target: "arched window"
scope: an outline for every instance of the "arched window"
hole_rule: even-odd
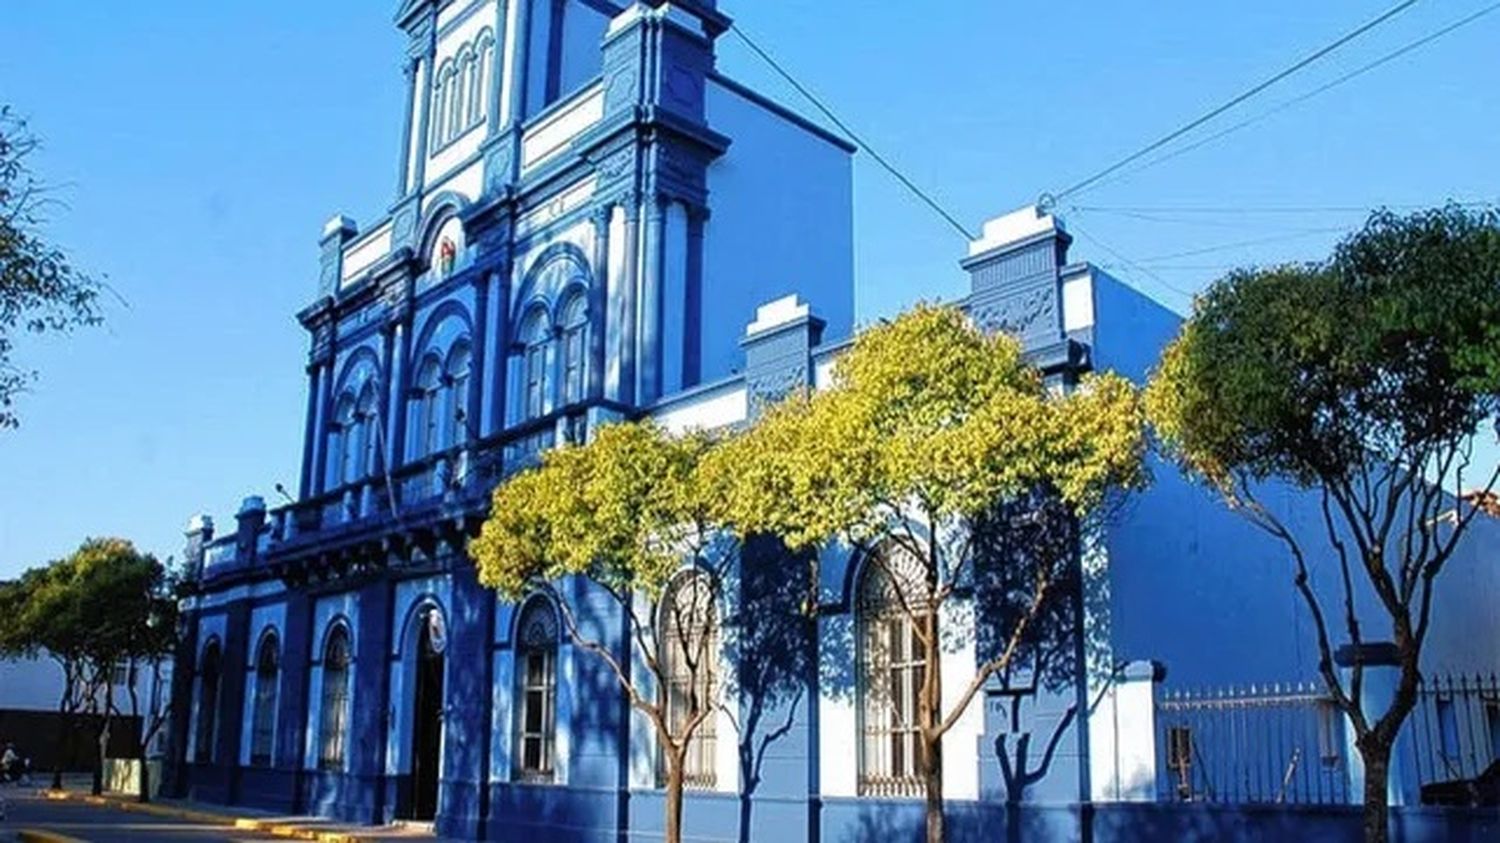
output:
[[[912,796],[921,794],[918,701],[926,670],[925,651],[921,644],[913,615],[923,607],[928,589],[920,562],[903,549],[887,547],[865,565],[857,595],[856,618],[858,633],[858,689],[862,737],[859,758],[859,794],[879,796]]]
[[[711,711],[717,690],[719,639],[712,581],[706,573],[692,572],[677,578],[662,599],[660,622],[663,672],[666,682],[665,694],[666,716],[671,733],[678,736],[692,719],[704,716],[688,743],[685,758],[684,781],[688,787],[711,788],[716,784],[716,741],[715,714]]]
[[[548,383],[547,360],[551,333],[544,310],[538,308],[533,310],[523,325],[520,335],[523,352],[523,405],[525,419],[539,418],[546,412],[547,404]]]
[[[472,420],[468,418],[469,406],[470,373],[472,356],[468,340],[459,340],[450,351],[445,368],[444,379],[447,394],[443,447],[455,447],[465,443]]]
[[[522,781],[549,782],[554,779],[555,758],[558,625],[555,609],[546,599],[538,596],[530,599],[523,608],[519,625],[516,655],[519,702],[516,727],[518,742],[517,775]]]
[[[561,323],[561,370],[564,404],[571,404],[581,401],[585,397],[588,317],[586,297],[581,293],[575,293],[563,308]]]
[[[328,432],[328,468],[329,488],[335,488],[353,480],[353,466],[358,456],[357,432],[355,428],[356,406],[354,396],[346,391],[339,399],[335,407],[332,424]]]
[[[342,769],[345,762],[348,726],[351,649],[347,628],[340,623],[328,636],[323,655],[319,746],[319,768],[327,770]]]
[[[216,759],[217,726],[222,667],[221,649],[217,640],[212,640],[206,646],[201,658],[199,672],[199,701],[194,749],[194,760],[199,763],[213,763]]]
[[[478,42],[477,79],[479,83],[475,86],[474,99],[474,122],[482,122],[488,115],[489,80],[493,64],[494,46],[493,34],[487,29],[481,33]]]
[[[250,763],[256,766],[270,766],[274,747],[279,678],[279,644],[275,633],[268,633],[261,640],[256,658]]]
[[[426,456],[435,452],[438,448],[442,412],[440,406],[442,379],[442,366],[436,354],[429,354],[424,358],[418,371],[412,396],[412,434],[417,457]]]
[[[356,408],[356,424],[359,434],[358,462],[355,468],[355,474],[350,481],[373,474],[378,467],[376,456],[378,445],[377,425],[379,424],[377,395],[373,383],[367,383],[361,392]]]
[[[448,94],[448,128],[445,141],[451,141],[455,139],[462,133],[463,126],[466,65],[459,65],[449,78],[450,90]]]

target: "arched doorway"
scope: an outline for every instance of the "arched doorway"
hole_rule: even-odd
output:
[[[432,820],[437,813],[441,759],[446,632],[442,614],[435,608],[428,608],[421,616],[416,654],[411,754],[412,762],[412,796],[411,819]]]

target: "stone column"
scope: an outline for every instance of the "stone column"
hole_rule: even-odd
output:
[[[390,404],[390,422],[388,426],[389,435],[387,445],[389,469],[393,471],[404,465],[407,411],[406,404],[410,390],[411,356],[410,313],[404,311],[398,318],[393,328],[393,353],[397,355],[391,380],[393,392]]]
[[[685,388],[697,385],[702,380],[702,342],[704,241],[705,225],[710,213],[708,208],[689,204],[687,208],[687,230],[683,340],[682,358],[683,364],[682,383]]]
[[[637,402],[642,405],[650,404],[661,396],[663,355],[662,348],[663,275],[665,236],[666,202],[664,197],[654,195],[647,198],[645,205],[645,227],[642,239],[642,270],[639,285],[639,334],[637,338]]]
[[[619,283],[622,297],[621,308],[621,325],[619,395],[615,396],[622,404],[634,404],[637,399],[636,382],[638,361],[637,356],[637,344],[639,317],[637,312],[640,251],[640,201],[638,196],[632,196],[624,206],[625,220],[623,259],[623,271]]]
[[[614,206],[606,203],[595,211],[592,218],[595,236],[593,263],[588,305],[589,323],[589,347],[587,353],[587,381],[585,393],[591,400],[604,396],[604,370],[607,363],[606,345],[608,289],[611,282],[609,275],[609,235]]]
[[[307,399],[304,432],[304,449],[299,486],[299,499],[306,499],[311,493],[317,454],[317,430],[321,373],[321,367],[310,363],[306,368],[308,378]]]
[[[411,190],[413,173],[411,167],[414,158],[412,147],[413,122],[417,117],[417,81],[420,58],[415,56],[409,56],[403,68],[404,75],[407,83],[406,92],[406,105],[404,111],[405,117],[401,134],[402,141],[401,146],[397,198],[405,197]]]
[[[313,479],[312,490],[314,496],[322,494],[325,489],[327,475],[326,447],[328,420],[331,411],[332,393],[333,362],[331,358],[322,363],[321,387],[318,402],[318,420],[312,435],[315,455],[312,467]]]

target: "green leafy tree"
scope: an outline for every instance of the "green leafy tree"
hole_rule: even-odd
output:
[[[713,444],[703,436],[672,437],[650,424],[625,423],[602,427],[587,444],[550,450],[537,468],[521,473],[495,490],[490,516],[469,549],[478,566],[481,581],[513,601],[538,592],[549,594],[560,611],[566,632],[576,646],[598,658],[614,676],[633,709],[649,720],[660,748],[666,799],[665,818],[666,840],[681,840],[682,799],[689,748],[703,723],[718,710],[713,664],[720,656],[714,630],[729,568],[740,545],[723,520],[722,498],[700,466]],[[628,640],[614,643],[591,631],[576,602],[590,599],[558,581],[581,576],[613,601],[628,623]],[[690,592],[661,605],[669,587]],[[667,647],[678,647],[673,653],[674,675],[669,676]],[[663,636],[663,627],[683,634]],[[632,665],[645,665],[645,676]]]
[[[1144,423],[1136,388],[1116,375],[1090,376],[1071,390],[1050,390],[1011,336],[984,334],[954,307],[920,306],[897,319],[865,331],[837,365],[832,389],[796,396],[768,409],[759,422],[708,457],[729,508],[726,519],[743,532],[777,534],[794,549],[816,548],[841,540],[865,555],[893,585],[891,598],[911,625],[923,663],[915,722],[919,747],[917,762],[925,792],[927,840],[944,839],[942,743],[986,682],[1011,668],[1020,652],[1032,647],[1076,560],[1076,541],[1063,553],[1033,553],[1024,574],[1003,570],[1006,627],[956,697],[944,700],[941,654],[947,643],[975,631],[959,619],[966,584],[998,572],[979,569],[997,530],[1011,529],[1018,503],[1023,511],[1058,505],[1075,524],[1100,514],[1115,492],[1144,484]],[[997,564],[1020,562],[1013,554]]]
[[[1231,272],[1197,299],[1192,316],[1164,354],[1147,392],[1148,415],[1166,449],[1189,473],[1213,486],[1231,508],[1284,544],[1295,567],[1294,586],[1314,621],[1320,673],[1334,702],[1350,721],[1364,765],[1365,838],[1387,840],[1387,785],[1392,745],[1417,699],[1423,646],[1433,621],[1433,586],[1494,487],[1496,472],[1474,466],[1474,443],[1488,432],[1500,406],[1500,223],[1494,212],[1476,213],[1452,206],[1409,216],[1377,213],[1326,260],[1315,264]],[[1368,710],[1363,664],[1355,663],[1346,683],[1336,670],[1334,637],[1340,635],[1356,648],[1388,638],[1396,647],[1399,675],[1393,697],[1383,711]],[[1320,503],[1323,529],[1300,533],[1262,497],[1272,479],[1306,489]],[[1335,599],[1317,592],[1309,576],[1310,559],[1335,558],[1340,575]]]
[[[100,322],[99,284],[74,267],[66,253],[43,237],[40,231],[48,205],[45,187],[32,175],[27,162],[39,145],[23,121],[16,118],[8,107],[0,106],[0,428],[14,427],[19,423],[13,409],[15,398],[35,379],[35,372],[17,367],[11,358],[17,332],[44,333],[63,332]]]
[[[53,658],[62,669],[65,680],[58,707],[67,724],[61,740],[69,741],[84,714],[92,714],[98,750],[93,768],[95,793],[103,791],[103,764],[113,719],[118,710],[114,697],[117,666],[127,666],[131,697],[135,696],[136,665],[154,663],[156,672],[174,647],[176,606],[166,568],[153,557],[139,552],[130,542],[120,539],[90,539],[69,557],[29,571],[0,590],[0,650],[9,655]],[[66,742],[56,754],[58,765],[54,771],[54,787],[61,787],[61,760],[69,755]],[[162,714],[151,719],[154,729],[160,729]]]

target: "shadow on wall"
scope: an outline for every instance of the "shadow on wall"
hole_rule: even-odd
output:
[[[729,663],[737,665],[737,694],[740,701],[739,743],[737,749],[740,779],[738,840],[742,843],[765,838],[755,833],[754,803],[765,777],[766,760],[779,743],[788,742],[795,732],[805,749],[809,739],[806,725],[810,681],[816,668],[814,637],[815,620],[806,609],[815,598],[809,555],[792,556],[776,539],[758,538],[747,541],[742,552],[741,579],[743,600],[735,634],[728,647]]]
[[[977,843],[1016,838],[1037,843],[1090,840],[1094,843],[1266,843],[1270,841],[1298,841],[1302,843],[1358,843],[1363,839],[1360,809],[1353,806],[1134,804],[1103,804],[1087,808],[1076,806],[997,805],[990,803],[963,802],[949,804],[948,843]],[[1500,812],[1472,809],[1397,808],[1392,810],[1391,839],[1395,843],[1480,843],[1500,839]],[[844,801],[832,807],[831,816],[845,820],[825,830],[824,839],[846,843],[875,840],[919,843],[922,839],[921,804],[877,800]]]

